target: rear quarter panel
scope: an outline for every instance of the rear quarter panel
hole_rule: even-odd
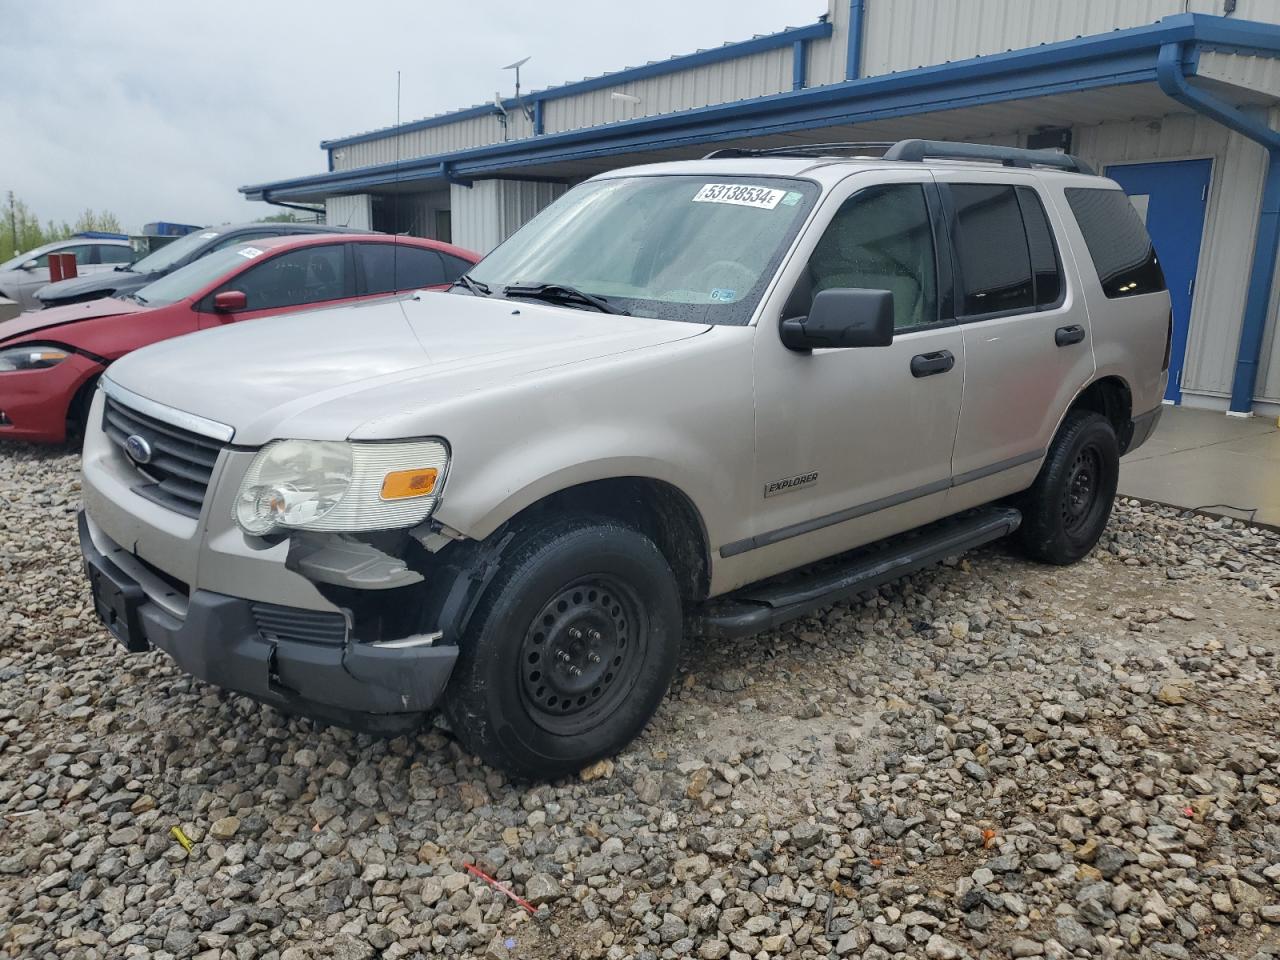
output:
[[[1170,299],[1167,291],[1144,295],[1109,299],[1105,296],[1085,240],[1065,195],[1063,182],[1056,179],[1045,190],[1055,207],[1068,247],[1064,254],[1072,256],[1089,315],[1089,323],[1096,367],[1095,380],[1110,376],[1120,378],[1131,390],[1133,416],[1148,412],[1159,406],[1164,395],[1168,373],[1162,369],[1170,314]],[[1090,187],[1099,187],[1098,178],[1091,178]],[[1103,180],[1104,184],[1120,189],[1113,181]]]

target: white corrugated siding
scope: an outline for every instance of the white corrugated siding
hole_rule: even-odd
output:
[[[371,199],[369,195],[329,196],[325,201],[325,224],[332,226],[346,226],[367,230],[372,228]]]
[[[1075,128],[1073,150],[1102,171],[1108,164],[1208,157],[1214,162],[1183,374],[1183,391],[1221,397],[1230,393],[1258,214],[1258,204],[1265,164],[1265,151],[1258,145],[1202,116],[1177,115],[1150,122],[1115,123]]]
[[[1274,98],[1280,98],[1280,61],[1273,57],[1248,55],[1212,50],[1201,52],[1195,75],[1262,92]]]
[[[878,75],[986,55],[1152,23],[1164,17],[1187,12],[1221,15],[1221,0],[866,0],[863,75]],[[1234,18],[1273,21],[1280,19],[1280,4],[1275,0],[1240,0]]]
[[[656,115],[783,92],[792,88],[792,49],[785,47],[723,62],[667,74],[550,101],[545,104],[545,131],[551,133],[600,125],[639,117]],[[638,97],[640,102],[634,103],[614,98],[614,93]]]
[[[564,184],[503,180],[477,180],[471,188],[454,185],[450,188],[453,240],[454,244],[486,254],[568,189]]]
[[[335,170],[344,170],[457,151],[503,141],[503,129],[496,114],[473,118],[355,144],[338,147],[333,152]],[[514,112],[508,115],[508,139],[518,139],[532,135],[531,125],[522,114]]]

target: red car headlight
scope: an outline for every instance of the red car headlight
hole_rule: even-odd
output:
[[[0,349],[0,373],[44,369],[55,366],[72,355],[68,350],[54,345],[30,344]]]

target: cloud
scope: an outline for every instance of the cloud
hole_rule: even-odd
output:
[[[279,209],[241,199],[237,186],[323,171],[319,141],[394,123],[396,70],[402,71],[402,118],[408,120],[486,101],[498,90],[509,95],[513,77],[499,68],[523,56],[533,57],[522,71],[522,86],[531,90],[812,21],[827,8],[826,0],[651,0],[640,6],[569,0],[541,4],[506,0],[467,4],[379,0],[358,4],[328,0],[272,0],[211,5],[152,0],[105,0],[93,4],[7,5],[0,49],[0,191],[11,189],[43,219],[70,220],[87,207],[112,210],[129,230],[158,219],[204,224],[257,218]]]

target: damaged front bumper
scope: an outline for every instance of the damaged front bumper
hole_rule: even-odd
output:
[[[80,543],[98,615],[130,652],[161,648],[185,671],[201,679],[295,713],[371,732],[392,734],[414,729],[441,698],[458,654],[457,646],[434,644],[439,635],[420,635],[367,643],[351,635],[350,620],[343,615],[256,602],[197,588],[178,600],[164,597],[153,572],[99,531],[96,539],[83,510],[79,517]]]

